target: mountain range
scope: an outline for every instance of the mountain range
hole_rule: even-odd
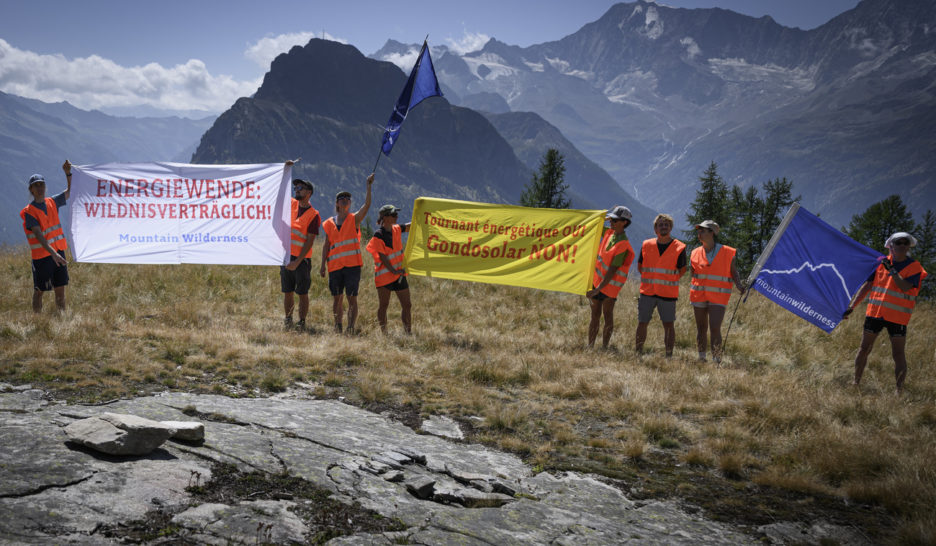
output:
[[[239,99],[231,109],[221,115],[203,137],[191,161],[198,163],[244,163],[301,157],[294,169],[294,176],[310,179],[316,187],[312,202],[326,217],[334,208],[333,194],[343,189],[353,192],[356,208],[363,200],[365,178],[377,161],[384,124],[407,77],[396,65],[367,58],[352,46],[314,38],[306,46],[294,48],[276,58],[254,97]],[[404,208],[403,222],[415,197],[423,196],[501,203],[517,203],[523,188],[548,147],[558,147],[566,156],[570,197],[574,208],[608,209],[617,204],[630,204],[640,225],[650,226],[654,212],[638,203],[537,114],[510,114],[485,116],[473,110],[452,105],[444,97],[427,99],[410,113],[389,158],[380,156],[374,188],[374,208],[388,201]],[[649,235],[650,227],[643,227],[634,234]]]
[[[51,196],[65,189],[66,183],[61,166],[66,158],[75,164],[94,164],[112,162],[170,161],[188,162],[200,137],[213,121],[213,116],[195,120],[176,117],[142,118],[128,118],[111,116],[98,111],[85,111],[65,103],[47,103],[0,92],[0,177],[0,188],[8,197],[0,203],[0,243],[25,244],[19,212],[31,200],[26,184],[33,173],[40,173],[47,179],[47,194]],[[64,222],[68,222],[68,207],[64,207]]]
[[[936,119],[936,3],[931,0],[862,0],[857,6],[813,30],[787,29],[768,17],[754,18],[721,9],[680,9],[643,1],[613,5],[602,17],[560,40],[520,48],[492,39],[479,51],[459,54],[443,46],[432,48],[437,72],[452,102],[496,113],[511,111],[535,111],[640,200],[679,217],[685,213],[705,168],[714,160],[726,181],[746,188],[782,176],[792,180],[806,207],[838,226],[885,196],[898,192],[917,215],[936,204],[936,132],[931,130]],[[413,51],[417,46],[390,41],[371,57],[385,58]]]

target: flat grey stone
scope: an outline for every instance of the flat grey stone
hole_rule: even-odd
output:
[[[407,490],[420,499],[427,499],[432,497],[436,481],[427,477],[420,477],[408,481],[405,483]]]
[[[437,436],[459,440],[464,439],[464,434],[461,430],[457,422],[446,416],[431,416],[422,422],[420,429],[424,432]]]
[[[159,422],[131,415],[104,413],[98,416],[77,421],[65,427],[65,431],[71,441],[101,452],[113,455],[145,455],[156,449],[175,433],[175,429]]]
[[[392,470],[381,475],[382,478],[387,481],[390,482],[398,483],[403,481],[405,476],[403,472],[395,470]]]
[[[176,432],[172,436],[173,439],[191,442],[196,442],[203,441],[205,436],[205,429],[204,424],[194,421],[161,421],[163,425],[173,428]]]

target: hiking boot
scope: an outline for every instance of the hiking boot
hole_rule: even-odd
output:
[[[336,323],[335,326],[335,332],[340,334],[341,332],[342,334],[342,324],[340,323]]]
[[[293,320],[291,316],[288,316],[284,318],[283,324],[284,330],[290,330],[293,326]]]
[[[306,330],[306,326],[304,318],[303,320],[299,320],[295,325],[296,331],[301,332],[305,332]]]

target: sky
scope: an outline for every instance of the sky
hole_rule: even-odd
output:
[[[67,101],[80,108],[110,111],[144,106],[165,110],[199,110],[217,114],[227,109],[238,97],[250,95],[257,89],[273,58],[294,45],[304,45],[313,35],[355,45],[365,56],[378,51],[389,38],[405,43],[419,43],[428,34],[431,45],[445,45],[462,53],[478,49],[491,37],[512,45],[525,46],[561,39],[602,16],[615,2],[611,0],[478,0],[455,2],[447,0],[343,0],[270,0],[266,2],[239,0],[164,0],[156,3],[119,0],[33,0],[26,2],[3,0],[0,21],[0,91],[50,102]],[[681,8],[720,7],[756,17],[769,15],[782,25],[809,30],[856,6],[859,0],[662,0],[658,3]]]

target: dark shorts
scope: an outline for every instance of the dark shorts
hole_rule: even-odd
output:
[[[638,301],[638,323],[647,323],[651,321],[654,309],[658,311],[660,317],[662,322],[667,323],[675,322],[676,318],[676,300],[669,300],[652,295],[640,294]]]
[[[299,295],[304,295],[308,294],[311,284],[311,262],[308,257],[300,262],[295,271],[289,271],[285,266],[281,266],[280,272],[281,282],[281,289],[283,293],[289,293],[294,292]],[[296,258],[291,256],[291,260]]]
[[[600,291],[597,295],[592,298],[594,300],[600,302],[608,299],[612,300],[616,300],[616,298],[613,298],[601,292]]]
[[[886,328],[890,337],[906,337],[907,330],[907,326],[891,322],[881,318],[869,317],[865,317],[864,330],[876,334],[880,333],[882,329]]]
[[[32,270],[35,290],[40,291],[50,291],[57,287],[66,286],[69,280],[67,265],[57,266],[51,256],[47,256],[37,260],[32,260]],[[64,259],[65,257],[65,251],[57,251]]]
[[[361,266],[355,266],[351,267],[345,267],[328,273],[329,287],[330,291],[333,296],[337,296],[343,292],[348,296],[357,296],[358,292],[361,275]]]
[[[400,278],[393,282],[378,288],[379,289],[387,289],[391,291],[399,291],[404,290],[409,288],[407,278],[408,277],[400,275],[402,276]]]

